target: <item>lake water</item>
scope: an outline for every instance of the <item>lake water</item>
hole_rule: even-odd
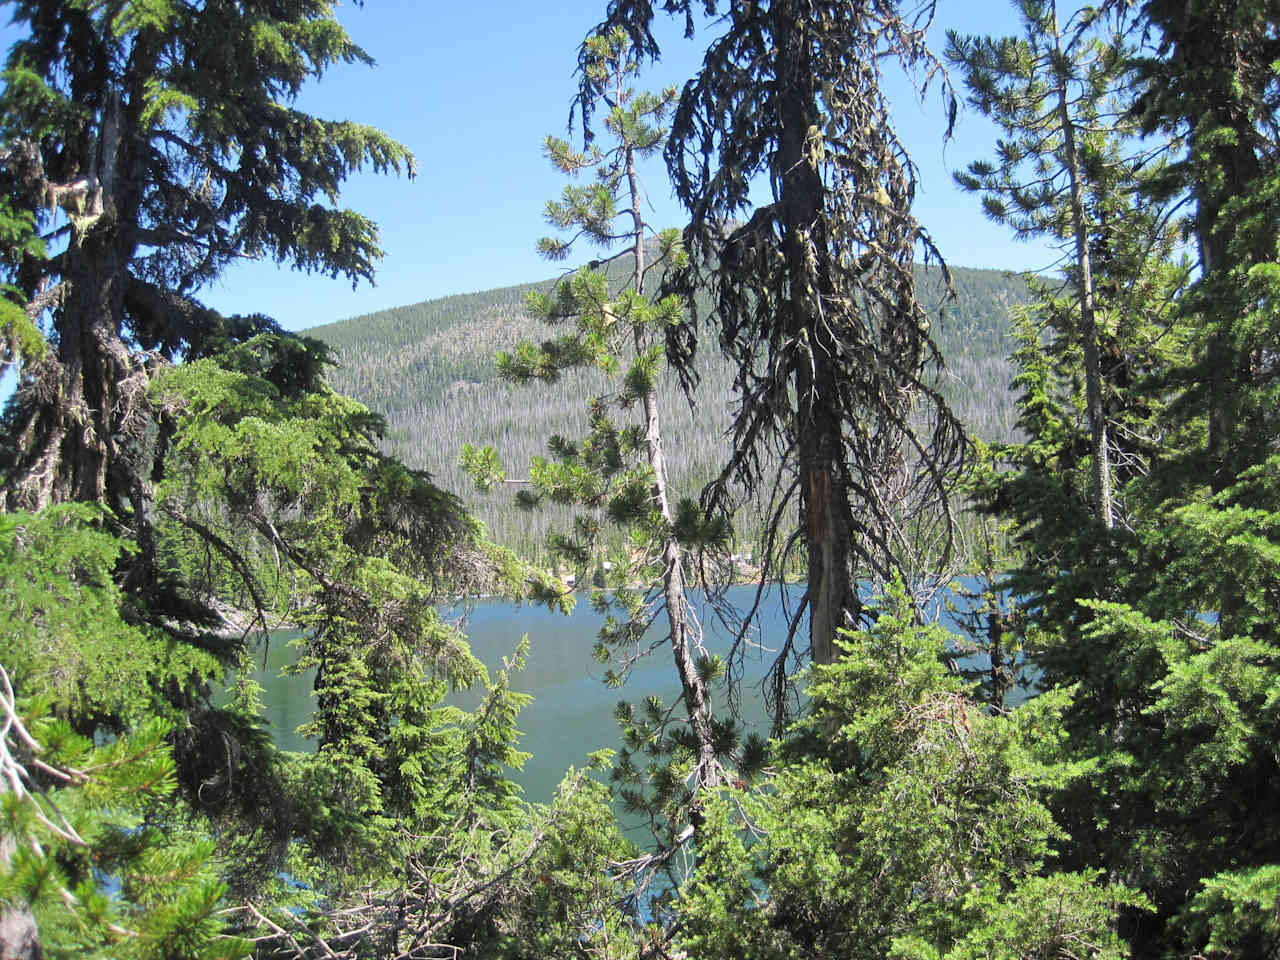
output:
[[[592,610],[586,595],[580,595],[573,614],[567,617],[542,608],[496,600],[477,602],[465,615],[464,627],[474,653],[495,673],[526,633],[531,640],[526,669],[511,676],[512,689],[532,694],[535,700],[521,712],[518,725],[523,735],[519,748],[533,755],[515,777],[530,802],[546,802],[569,766],[583,767],[589,752],[619,743],[614,708],[619,699],[637,700],[655,693],[671,704],[680,691],[668,646],[661,646],[634,668],[623,688],[609,689],[602,681],[604,667],[594,662],[591,653],[604,616]],[[281,669],[297,655],[284,632],[273,632],[267,665],[256,677],[265,689],[266,718],[279,745],[286,749],[305,750],[311,747],[295,733],[313,709],[312,676],[281,677]],[[747,655],[742,683],[744,732],[769,733],[758,686],[774,657],[763,651]],[[786,634],[783,594],[774,586],[761,602],[761,612],[752,638],[766,651],[778,649]],[[695,607],[705,631],[707,649],[724,653],[731,639],[701,596],[694,595]],[[728,599],[738,610],[749,607],[757,587],[744,585],[730,588]],[[800,636],[807,636],[807,622],[801,622]],[[654,627],[655,639],[664,632]],[[798,588],[786,588],[793,597]]]

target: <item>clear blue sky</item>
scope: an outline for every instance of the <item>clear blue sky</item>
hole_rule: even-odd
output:
[[[541,139],[548,133],[565,134],[578,42],[600,18],[604,0],[562,0],[558,3],[531,3],[521,0],[457,3],[370,0],[363,8],[344,4],[337,13],[352,35],[377,61],[377,67],[336,69],[307,91],[301,106],[320,115],[372,123],[408,145],[417,157],[416,180],[359,175],[349,181],[343,201],[378,222],[385,254],[375,286],[306,275],[265,263],[239,266],[205,294],[210,305],[228,312],[262,311],[294,330],[391,306],[548,277],[559,268],[538,259],[533,245],[544,232],[542,207],[564,184],[541,156]],[[976,198],[953,187],[949,171],[991,154],[995,130],[971,112],[962,112],[955,139],[944,146],[941,103],[934,95],[923,105],[895,83],[894,117],[923,178],[916,212],[953,265],[1025,269],[1043,269],[1052,259],[1042,248],[1012,243],[1005,230],[984,220]],[[988,1],[940,0],[934,40],[939,49],[947,26],[971,33],[1015,32],[1013,5]],[[681,81],[695,71],[709,33],[685,42],[674,22],[667,33],[663,60],[642,82],[648,88]],[[657,226],[679,226],[681,218],[659,167],[646,177]]]
[[[377,66],[334,69],[306,90],[299,106],[320,116],[371,123],[405,143],[417,157],[416,180],[360,174],[348,180],[342,201],[378,222],[385,255],[374,286],[302,273],[270,263],[238,265],[203,293],[207,304],[226,312],[263,312],[294,330],[420,300],[540,279],[559,270],[538,258],[533,246],[544,231],[542,208],[564,185],[540,154],[545,134],[565,134],[578,42],[599,20],[606,0],[439,2],[435,0],[369,0],[363,7],[343,3],[337,14],[356,41],[377,61]],[[896,124],[921,172],[922,188],[915,211],[952,265],[1041,270],[1053,259],[1043,249],[1013,243],[1005,230],[984,220],[976,199],[953,188],[950,171],[991,153],[995,130],[975,114],[962,112],[955,140],[944,146],[942,108],[936,94],[921,106],[905,84],[893,86]],[[972,33],[1009,33],[1017,29],[1012,5],[992,0],[939,0],[934,46],[940,50],[945,27]],[[662,62],[641,81],[646,88],[681,82],[695,72],[709,32],[685,42],[676,23],[669,22]],[[683,222],[658,164],[646,175],[656,226],[678,226]]]

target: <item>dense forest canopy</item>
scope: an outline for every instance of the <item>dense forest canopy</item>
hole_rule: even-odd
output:
[[[341,204],[341,185],[355,169],[414,173],[408,150],[374,128],[304,113],[297,95],[330,65],[371,63],[323,1],[10,0],[15,33],[0,91],[0,361],[17,381],[0,421],[0,948],[4,958],[883,957],[1266,957],[1280,953],[1280,635],[1280,462],[1276,362],[1280,354],[1280,12],[1270,0],[1157,0],[1060,11],[1052,0],[1018,0],[1003,35],[925,44],[933,3],[608,1],[578,50],[576,112],[584,142],[548,141],[548,157],[570,178],[541,249],[559,256],[581,231],[600,262],[534,291],[529,307],[554,335],[530,334],[511,291],[407,308],[300,337],[263,316],[222,316],[201,299],[233,260],[267,256],[315,273],[370,279],[380,254],[376,225]],[[569,769],[552,803],[525,804],[516,786],[524,645],[486,666],[442,608],[491,592],[568,609],[576,596],[561,578],[609,549],[622,559],[589,596],[610,617],[599,648],[605,659],[666,649],[681,692],[673,704],[633,689],[584,769]],[[912,213],[917,171],[891,127],[882,71],[896,64],[966,100],[1001,128],[990,155],[956,174],[980,213],[1064,250],[1063,272],[994,287],[980,308],[964,287],[995,278],[916,264],[937,253]],[[735,676],[682,621],[688,584],[718,585],[735,532],[772,574],[799,573],[809,628],[793,619],[770,684],[778,723],[769,743],[739,736]],[[437,410],[471,411],[492,351],[529,398],[521,408],[586,406],[572,430],[512,416],[496,437],[435,436],[484,485],[527,478],[521,502],[555,501],[547,571],[535,545],[477,521],[457,485],[402,463],[426,417],[410,381],[432,385]],[[305,753],[275,747],[251,668],[281,621],[299,628],[296,674],[315,678]],[[650,234],[632,161],[662,149],[686,229]],[[702,54],[683,87],[642,94],[668,15]],[[919,600],[962,564],[976,574],[953,592],[965,637],[923,621]],[[619,828],[618,804],[648,815],[653,842],[640,849]],[[531,452],[513,437],[548,437],[526,478],[505,475]],[[1010,380],[1007,401],[974,403],[995,377]]]

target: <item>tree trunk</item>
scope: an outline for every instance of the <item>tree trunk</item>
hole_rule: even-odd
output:
[[[152,515],[154,419],[148,396],[150,377],[147,362],[124,342],[125,300],[135,250],[146,155],[138,137],[124,134],[140,128],[140,113],[146,102],[142,89],[132,89],[126,100],[111,91],[104,97],[99,132],[81,159],[81,187],[63,198],[71,228],[69,244],[58,260],[61,290],[58,356],[36,369],[18,391],[19,420],[5,503],[9,509],[38,510],[55,503],[80,501],[107,505],[128,527],[139,549],[129,562],[124,586],[139,590],[154,584],[155,550]],[[139,44],[133,56],[140,61],[156,56],[155,43]]]
[[[821,301],[833,293],[828,263],[828,241],[823,231],[824,189],[817,163],[810,150],[810,131],[820,124],[812,66],[804,35],[802,6],[789,0],[772,6],[777,52],[778,111],[780,122],[778,153],[773,175],[779,184],[780,231],[787,268],[784,331],[792,350],[804,354],[795,368],[797,419],[793,426],[801,483],[800,504],[808,557],[808,598],[812,657],[817,664],[834,661],[836,631],[857,621],[861,609],[851,572],[850,543],[853,527],[841,468],[843,447],[837,392],[838,351],[821,319]]]
[[[0,960],[39,960],[43,956],[37,925],[29,906],[6,905],[0,908]],[[11,837],[4,835],[0,837],[0,867],[7,866],[15,844]],[[8,791],[8,785],[0,777],[0,795]]]
[[[696,778],[700,786],[715,786],[719,783],[718,769],[711,718],[710,694],[693,658],[687,600],[683,578],[682,552],[676,540],[668,532],[663,541],[663,590],[673,657],[680,681],[688,719],[697,744],[698,753]],[[669,530],[673,517],[669,502],[667,473],[662,445],[656,392],[651,388],[645,392],[643,400],[646,423],[646,440],[648,461],[653,474],[652,498]],[[626,150],[626,166],[633,224],[633,288],[638,295],[643,293],[645,267],[644,228],[641,209],[641,193],[635,166],[634,150],[630,146]],[[636,355],[643,353],[644,343],[638,327],[635,332]]]
[[[1080,334],[1084,356],[1087,414],[1090,423],[1093,496],[1096,516],[1106,529],[1112,529],[1114,522],[1113,500],[1106,418],[1102,394],[1102,377],[1096,326],[1091,256],[1088,242],[1081,176],[1076,150],[1075,126],[1070,115],[1065,77],[1061,67],[1056,67],[1058,110],[1063,136],[1065,158],[1070,184],[1070,202],[1077,263],[1080,310]],[[1063,63],[1056,13],[1055,9],[1051,12],[1056,65]]]
[[[1262,174],[1258,136],[1247,103],[1252,83],[1250,73],[1270,73],[1268,47],[1256,33],[1263,27],[1238,23],[1235,3],[1153,5],[1153,18],[1164,31],[1174,61],[1201,86],[1192,93],[1185,92],[1168,119],[1190,127],[1189,155],[1194,169],[1195,226],[1203,280],[1228,269],[1232,243],[1237,237],[1233,224],[1222,222],[1222,211],[1231,200],[1243,197]],[[1236,345],[1239,318],[1252,306],[1239,301],[1239,290],[1226,290],[1218,297],[1201,365],[1206,386],[1208,423],[1206,455],[1210,489],[1218,494],[1235,483],[1242,471],[1266,455],[1269,433],[1261,424],[1240,421],[1250,404],[1240,402],[1257,384],[1254,364],[1260,358]],[[1218,599],[1222,635],[1230,635],[1244,600],[1238,585],[1228,578]],[[1239,253],[1246,258],[1251,253],[1263,261],[1274,259],[1274,231],[1259,250]],[[1206,143],[1206,130],[1213,135]]]
[[[1163,32],[1168,50],[1166,57],[1184,79],[1160,114],[1162,123],[1189,129],[1188,157],[1193,169],[1192,192],[1196,206],[1194,221],[1202,278],[1227,268],[1235,224],[1221,222],[1222,211],[1228,202],[1244,196],[1263,171],[1259,153],[1267,148],[1257,131],[1250,107],[1261,106],[1260,87],[1271,76],[1272,43],[1266,36],[1268,18],[1257,14],[1251,22],[1241,18],[1238,3],[1222,0],[1191,4],[1166,0],[1147,3],[1147,14]],[[1228,488],[1252,459],[1246,452],[1253,442],[1266,442],[1265,435],[1252,438],[1247,425],[1238,423],[1234,401],[1251,382],[1251,357],[1239,353],[1228,328],[1234,319],[1222,321],[1223,312],[1245,306],[1237,302],[1219,309],[1219,320],[1205,347],[1204,367],[1208,398],[1208,453],[1211,489],[1216,493]],[[1265,244],[1256,254],[1265,261],[1274,259],[1275,248]],[[1154,96],[1170,96],[1161,89]]]
[[[29,905],[0,904],[0,960],[40,960],[42,953],[37,924]],[[21,727],[17,719],[10,680],[6,670],[0,665],[0,722],[4,722],[4,734],[0,741],[0,800],[17,785],[21,790],[21,776],[10,752],[9,737],[14,726]],[[0,869],[7,869],[16,847],[16,839],[6,832],[0,831]]]
[[[36,924],[33,916],[29,908],[9,907],[0,911],[0,960],[40,960],[43,956]],[[0,862],[4,861],[4,853],[0,850]]]

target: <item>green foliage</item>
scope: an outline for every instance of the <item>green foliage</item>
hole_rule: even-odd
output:
[[[588,775],[609,762],[603,755],[587,771],[568,770],[550,806],[535,811],[527,828],[531,839],[543,835],[532,856],[522,865],[501,924],[503,929],[485,954],[497,957],[562,956],[588,955],[606,958],[634,957],[635,920],[623,907],[629,894],[625,880],[616,875],[617,865],[639,853],[622,835],[611,808],[609,790]]]
[[[0,280],[4,280],[4,364],[21,363],[0,449],[7,505],[33,509],[0,515],[0,595],[4,600],[5,655],[24,690],[44,695],[63,727],[46,731],[92,772],[47,795],[70,812],[95,788],[97,767],[122,771],[56,852],[3,847],[6,906],[35,914],[45,955],[212,957],[245,955],[252,944],[222,935],[229,926],[254,937],[256,951],[389,956],[411,941],[529,952],[515,926],[528,920],[537,949],[560,951],[627,934],[616,888],[600,867],[631,855],[607,817],[602,787],[579,776],[550,809],[525,808],[509,773],[523,762],[515,719],[528,697],[512,692],[507,671],[523,665],[523,646],[493,679],[440,609],[446,601],[502,590],[568,606],[560,586],[487,542],[456,497],[379,451],[383,420],[325,384],[328,349],[258,316],[222,318],[194,298],[234,257],[270,255],[303,269],[367,279],[380,252],[373,223],[338,204],[340,182],[359,167],[413,172],[408,151],[379,132],[355,123],[322,121],[292,108],[303,84],[334,64],[369,61],[322,4],[187,5],[157,0],[105,5],[37,1],[10,4],[20,31],[0,95]],[[255,685],[245,677],[260,628],[284,617],[303,631],[296,673],[314,672],[315,712],[303,727],[316,751],[283,755],[272,746]],[[616,459],[622,443],[602,420],[588,458]],[[12,826],[34,810],[8,776],[4,810]],[[555,871],[558,895],[538,900],[536,878]],[[472,709],[442,702],[470,688],[480,696]],[[56,239],[56,255],[47,258],[38,234]],[[233,687],[228,704],[215,700],[224,679]]]
[[[21,290],[12,284],[0,284],[0,371],[7,370],[11,365],[36,362],[45,357],[48,347],[43,334],[25,309],[26,301]],[[0,249],[5,257],[16,259],[24,256],[36,259],[42,259],[46,253],[44,244],[36,230],[36,217],[31,211],[15,208],[10,198],[0,196]]]
[[[1107,884],[1100,873],[1057,873],[1026,878],[1002,895],[986,890],[975,893],[967,905],[973,909],[976,922],[949,950],[910,936],[897,939],[890,956],[918,960],[985,960],[995,957],[1068,957],[1085,955],[1103,960],[1117,960],[1131,956],[1127,946],[1114,932],[1115,917],[1121,908],[1144,906],[1141,896]]]
[[[1085,177],[1098,312],[1103,404],[1114,465],[1117,529],[1105,533],[1090,522],[1086,475],[1082,357],[1069,334],[1070,299],[1041,286],[1031,312],[1020,320],[1016,386],[1024,442],[993,446],[993,468],[977,480],[980,500],[1010,526],[1020,558],[1001,586],[1019,598],[1026,620],[1009,622],[1049,689],[1075,691],[1063,716],[1067,755],[1093,766],[1049,799],[1072,839],[1060,851],[1062,865],[1121,877],[1151,900],[1153,914],[1123,910],[1120,931],[1138,956],[1261,955],[1274,948],[1274,929],[1258,904],[1275,901],[1269,876],[1280,855],[1275,798],[1276,566],[1275,399],[1271,366],[1276,338],[1274,129],[1262,117],[1277,95],[1273,50],[1261,38],[1276,29],[1272,12],[1258,7],[1185,7],[1148,3],[1124,42],[1159,37],[1141,56],[1089,61],[1120,79],[1083,82],[1075,109],[1109,91],[1152,138],[1135,146],[1164,153],[1161,163],[1116,166],[1104,144],[1085,141]],[[1012,41],[965,48],[993,69],[1022,48]],[[1009,164],[1045,162],[1023,140],[999,146]],[[1004,94],[979,70],[974,96],[997,102]],[[1179,244],[1192,235],[1201,256],[1196,274],[1180,255]],[[971,174],[985,191],[1000,177],[992,164]],[[1194,210],[1181,224],[1174,217],[1180,206]],[[1026,204],[1007,215],[1030,215]]]
[[[194,691],[221,674],[225,663],[215,652],[195,646],[177,645],[159,631],[131,623],[129,600],[112,577],[118,560],[133,547],[107,531],[108,518],[100,508],[86,504],[65,504],[37,513],[0,514],[0,634],[3,638],[3,658],[23,694],[49,697],[80,729],[92,731],[101,723],[113,730],[156,714],[173,718],[173,708],[160,691]]]
[[[500,351],[523,357],[512,341],[524,342],[536,351],[547,345],[541,318],[528,314],[525,301],[531,289],[550,299],[560,282],[547,282],[449,297],[355,318],[307,331],[331,346],[340,363],[328,376],[335,389],[357,398],[386,417],[387,430],[382,449],[407,463],[426,470],[447,490],[464,490],[474,486],[474,475],[462,468],[456,452],[467,442],[477,449],[493,446],[509,468],[545,454],[547,436],[584,436],[590,429],[587,399],[618,388],[598,367],[558,368],[554,379],[539,379],[536,403],[530,403],[528,388],[499,378],[494,357]],[[1016,413],[1006,389],[1012,375],[1006,309],[1027,299],[1026,281],[998,271],[951,268],[957,299],[934,312],[931,328],[947,361],[947,373],[936,385],[974,433],[997,440],[1011,440]],[[660,364],[654,381],[667,435],[680,440],[665,449],[672,490],[677,497],[693,497],[713,477],[726,452],[725,439],[734,398],[731,366],[719,353],[708,351],[701,359],[696,407],[685,402],[677,378]],[[573,508],[544,500],[533,512],[518,509],[523,494],[512,484],[496,485],[473,506],[491,536],[531,562],[552,563],[547,534],[572,526]],[[734,521],[735,540],[757,554],[762,517],[749,509]],[[921,266],[918,284],[940,300],[939,273]],[[605,267],[615,286],[621,279],[620,260]],[[648,260],[659,258],[660,244],[648,247]]]
[[[1093,873],[1062,873],[1049,866],[1064,837],[1045,804],[1050,792],[1087,774],[1090,766],[1064,761],[1060,715],[1069,698],[1061,693],[1042,697],[1007,715],[988,715],[940,662],[946,640],[941,628],[917,626],[901,586],[886,599],[871,630],[845,636],[842,658],[829,667],[814,667],[808,690],[813,709],[774,750],[774,774],[764,789],[744,794],[726,790],[709,808],[699,847],[699,871],[677,901],[683,947],[697,957],[882,956],[914,957],[1052,956],[1087,943],[1090,955],[1119,957],[1125,954],[1113,928],[1118,907],[1142,905],[1142,897]]]
[[[400,793],[386,792],[381,815],[387,835],[381,849],[387,859],[369,887],[352,886],[351,878],[328,873],[311,860],[294,858],[291,869],[296,879],[322,883],[327,898],[278,896],[259,911],[259,929],[286,930],[296,943],[341,950],[340,957],[393,956],[415,942],[455,945],[488,957],[570,956],[583,949],[605,957],[631,956],[633,924],[623,906],[627,884],[611,875],[611,867],[636,855],[634,847],[623,838],[610,810],[608,789],[590,777],[609,757],[597,757],[588,771],[569,771],[549,806],[526,807],[506,774],[526,757],[515,749],[517,716],[528,697],[511,692],[505,668],[472,711],[437,705],[421,720],[409,719],[389,761],[400,767]],[[334,794],[327,778],[350,773],[326,762],[331,754],[323,748],[315,758],[309,795],[319,800]],[[523,665],[524,644],[505,666],[513,671]],[[334,826],[369,831],[354,821]]]
[[[1114,794],[1109,827],[1125,839],[1120,850],[1104,846],[1107,855],[1133,865],[1137,878],[1169,910],[1190,910],[1184,898],[1188,876],[1206,878],[1238,872],[1250,862],[1260,869],[1274,857],[1277,827],[1257,811],[1270,809],[1272,745],[1277,734],[1274,706],[1278,661],[1270,595],[1277,578],[1275,535],[1275,479],[1278,463],[1273,458],[1243,474],[1239,483],[1215,497],[1161,512],[1159,525],[1144,529],[1140,557],[1161,557],[1160,570],[1136,583],[1143,589],[1127,602],[1085,601],[1094,619],[1083,635],[1091,650],[1108,651],[1098,657],[1106,671],[1085,679],[1087,722],[1099,731],[1099,741],[1085,740],[1104,760],[1106,789]],[[1190,930],[1203,937],[1221,921],[1207,916],[1209,902],[1233,910],[1227,899],[1199,895]],[[1243,601],[1228,624],[1217,614],[1224,574]],[[1135,729],[1120,718],[1140,715],[1143,724]],[[1143,731],[1148,723],[1162,731],[1154,740]],[[1248,835],[1247,844],[1226,839]],[[1115,705],[1123,697],[1124,713]]]
[[[198,531],[236,560],[236,573],[252,585],[260,569],[239,556],[255,544],[289,575],[288,616],[306,631],[295,672],[315,669],[316,712],[303,730],[320,744],[319,754],[278,775],[299,780],[279,787],[286,794],[317,792],[324,801],[304,800],[291,829],[308,839],[317,857],[342,871],[327,878],[341,885],[383,873],[387,845],[397,843],[405,820],[454,817],[459,805],[506,807],[509,787],[488,763],[516,765],[519,757],[493,730],[507,731],[519,702],[502,675],[475,716],[437,705],[447,691],[487,682],[485,668],[472,656],[461,634],[439,614],[438,603],[449,595],[520,589],[524,569],[484,549],[457,500],[376,450],[380,422],[367,409],[317,383],[299,384],[275,374],[281,357],[276,339],[265,335],[218,357],[194,361],[168,371],[154,386],[157,404],[172,418],[174,431],[166,478],[157,491],[157,510],[175,525]]]
[[[1130,55],[1121,26],[1087,8],[1060,24],[1055,3],[1026,0],[1016,5],[1022,35],[995,38],[948,35],[947,58],[963,71],[970,105],[999,124],[1005,136],[996,144],[996,161],[976,161],[954,177],[962,188],[982,194],[983,210],[991,219],[1008,226],[1015,237],[1046,236],[1066,246],[1074,243],[1077,220],[1071,206],[1072,162],[1077,177],[1087,172],[1087,189],[1104,190],[1106,182],[1124,175],[1121,149],[1132,150],[1133,119],[1124,117],[1116,95]],[[1085,232],[1095,233],[1102,229],[1093,213],[1083,211]],[[1067,140],[1072,140],[1072,159],[1067,156]]]
[[[567,332],[538,346],[526,341],[496,357],[498,373],[510,382],[555,384],[566,371],[590,366],[608,377],[609,390],[589,400],[586,435],[573,439],[553,434],[546,445],[553,458],[532,457],[527,483],[515,502],[527,509],[551,502],[576,509],[571,526],[547,538],[552,557],[573,566],[575,584],[591,583],[593,608],[608,613],[593,655],[608,666],[603,681],[620,687],[633,665],[660,645],[646,638],[647,629],[664,615],[667,642],[682,689],[683,718],[649,697],[643,721],[635,721],[625,704],[618,709],[624,746],[613,773],[628,809],[645,812],[656,839],[672,850],[690,822],[697,820],[698,789],[721,779],[721,765],[739,749],[735,728],[712,717],[710,689],[725,673],[705,658],[694,660],[695,635],[685,586],[692,567],[689,546],[721,551],[730,533],[727,524],[690,520],[691,503],[682,500],[676,524],[661,428],[658,383],[667,328],[680,321],[684,308],[679,297],[649,298],[643,293],[650,268],[675,269],[688,264],[676,231],[663,231],[650,243],[635,162],[660,149],[666,137],[663,121],[675,98],[674,89],[656,95],[635,91],[630,85],[639,71],[625,33],[618,28],[587,39],[587,67],[609,112],[605,122],[613,142],[577,153],[561,140],[548,138],[545,149],[554,166],[572,176],[589,169],[596,175],[591,186],[567,185],[560,200],[547,204],[546,220],[560,231],[576,231],[568,240],[544,240],[539,247],[549,258],[562,259],[578,238],[606,247],[626,241],[629,273],[616,278],[592,265],[561,281],[551,295],[531,291],[526,304],[530,314]],[[464,446],[460,463],[481,489],[488,489],[503,470],[494,449]],[[639,765],[633,760],[642,743],[646,757]],[[658,263],[646,259],[656,248]]]
[[[29,701],[24,717],[8,716],[2,754],[7,782],[0,796],[8,853],[0,859],[0,901],[7,909],[28,908],[36,924],[44,956],[51,958],[98,957],[125,960],[229,960],[250,955],[251,943],[230,935],[224,899],[226,887],[219,877],[211,839],[175,836],[163,827],[166,803],[175,788],[174,763],[165,740],[168,724],[154,717],[107,744],[98,747],[47,711],[48,700]],[[30,773],[18,776],[19,763]]]
[[[1150,159],[1137,151],[1132,124],[1113,102],[1113,92],[1128,61],[1122,30],[1088,7],[1059,25],[1056,4],[1026,0],[1018,5],[1023,36],[998,40],[949,37],[949,59],[964,70],[972,104],[1000,125],[1007,137],[997,144],[998,162],[977,161],[955,178],[963,188],[981,193],[984,211],[995,221],[1009,224],[1016,237],[1041,236],[1072,250],[1071,267],[1066,273],[1078,301],[1072,338],[1082,351],[1086,410],[1090,431],[1091,505],[1098,522],[1110,530],[1115,524],[1114,488],[1103,383],[1094,263],[1099,253],[1106,255],[1119,182],[1132,178]]]
[[[615,146],[547,139],[547,158],[574,181],[548,207],[547,256],[567,258],[577,238],[631,254],[567,276],[522,309],[559,330],[493,361],[478,352],[526,336],[519,290],[391,312],[367,321],[379,339],[342,377],[380,407],[388,384],[427,386],[470,428],[460,466],[493,490],[509,486],[496,446],[523,462],[519,433],[550,436],[517,502],[561,509],[548,549],[597,586],[591,603],[609,614],[595,652],[615,684],[646,649],[660,583],[683,697],[620,703],[621,750],[567,776],[551,805],[525,806],[516,787],[524,644],[491,675],[439,607],[457,598],[504,590],[567,608],[566,586],[489,543],[455,495],[381,450],[411,445],[412,398],[380,416],[328,387],[329,348],[258,317],[219,318],[192,297],[232,256],[270,254],[305,268],[366,278],[379,251],[372,223],[337,205],[337,186],[353,168],[409,169],[406,151],[370,128],[309,118],[289,105],[305,81],[335,63],[367,61],[323,5],[30,2],[10,4],[22,30],[0,93],[0,363],[19,367],[18,392],[5,413],[2,466],[9,512],[0,514],[0,657],[27,700],[4,703],[0,900],[8,917],[34,919],[47,957],[406,956],[426,944],[482,956],[634,956],[667,949],[701,957],[1265,957],[1280,949],[1275,905],[1280,894],[1280,635],[1280,429],[1276,18],[1265,4],[1145,3],[1129,35],[1095,43],[1093,11],[1061,34],[1050,3],[1020,3],[1027,31],[1019,41],[954,41],[976,104],[1007,128],[996,158],[960,176],[1014,232],[1074,233],[1090,262],[1097,372],[1080,316],[1084,258],[1058,283],[997,287],[989,274],[953,275],[972,308],[930,323],[913,294],[898,317],[912,357],[830,383],[854,403],[935,386],[920,370],[935,340],[974,393],[1006,380],[1004,310],[1013,306],[1015,415],[982,413],[992,440],[968,487],[999,526],[981,527],[983,582],[967,599],[975,643],[993,662],[974,688],[948,663],[966,649],[916,619],[901,582],[809,681],[809,710],[771,744],[712,714],[709,694],[734,666],[695,648],[681,619],[688,553],[712,553],[788,514],[729,523],[680,496],[720,477],[733,383],[761,404],[759,430],[782,429],[824,329],[782,328],[772,364],[753,352],[782,315],[780,250],[827,258],[823,314],[856,346],[866,310],[923,280],[883,214],[911,180],[872,88],[880,59],[917,50],[895,4],[884,3],[875,36],[839,4],[803,18],[794,4],[736,5],[678,117],[681,194],[692,203],[732,357],[703,370],[703,413],[666,426],[695,445],[661,456],[656,411],[674,396],[666,349],[689,346],[682,300],[644,297],[649,266],[689,267],[677,233],[645,234],[631,161],[661,149],[674,93],[630,90],[640,57],[656,54],[646,5],[614,4],[612,28],[582,46],[583,111],[601,110]],[[280,754],[260,721],[250,628],[280,617],[302,627],[296,671],[314,671],[313,753]],[[754,169],[772,169],[779,197],[816,202],[801,232],[772,204],[732,228]],[[870,232],[900,249],[875,275],[899,285],[840,293],[839,280]],[[597,774],[607,767],[628,810],[646,815],[661,847],[645,854],[623,839]],[[543,383],[547,417],[582,407],[555,429],[491,389],[494,375]],[[1095,521],[1098,416],[1114,468],[1115,527]],[[903,424],[857,415],[845,421],[887,449]],[[1149,141],[1134,145],[1103,134],[1112,116],[1143,122]],[[1030,701],[1011,708],[1012,674],[1027,656],[1036,671]],[[791,463],[770,449],[744,466],[747,486]],[[825,184],[853,170],[838,210],[826,206]],[[527,555],[540,526],[502,527]],[[1198,242],[1198,273],[1180,255],[1185,235]],[[663,869],[677,882],[658,892],[643,885]],[[948,449],[918,466],[945,474]],[[457,336],[478,309],[482,335]],[[1165,154],[1135,164],[1130,145]],[[351,329],[325,331],[346,352]],[[1063,175],[1084,189],[1067,205]]]
[[[471,476],[477,489],[484,493],[490,491],[495,483],[501,483],[505,478],[505,473],[498,455],[494,448],[487,445],[479,449],[470,443],[463,445],[460,455],[460,465],[463,471]]]
[[[42,718],[30,726],[47,748],[41,758],[71,772],[69,784],[29,799],[3,795],[9,837],[40,836],[40,850],[21,842],[6,867],[0,893],[8,903],[32,906],[46,956],[227,957],[247,955],[249,944],[227,933],[335,944],[357,956],[413,936],[515,956],[599,939],[619,951],[629,942],[628,921],[617,905],[627,893],[603,869],[636,853],[615,830],[604,786],[575,774],[551,808],[525,808],[507,772],[521,766],[516,719],[528,696],[512,692],[507,672],[523,667],[523,644],[492,680],[451,631],[452,651],[433,649],[429,630],[399,648],[392,637],[356,636],[333,612],[335,620],[309,637],[299,666],[317,665],[317,711],[308,730],[321,744],[315,754],[278,755],[251,721],[231,710],[194,709],[168,723],[149,716],[166,708],[149,702],[146,675],[114,722],[142,718],[123,735],[98,748],[60,719]],[[8,518],[20,545],[5,567],[15,597],[56,610],[61,618],[32,625],[118,624],[120,593],[90,576],[120,551],[119,542],[93,528],[101,513],[85,505]],[[168,404],[186,387],[185,416],[199,417],[199,400],[212,383],[245,385],[242,373],[215,373],[194,363],[160,387]],[[387,607],[395,600],[390,571],[366,556],[370,567],[346,567],[353,579],[342,586],[349,604],[360,589]],[[484,692],[472,709],[440,702],[461,668],[473,673]],[[56,649],[46,661],[28,665],[23,678],[60,698]],[[265,457],[244,467],[258,470],[264,496],[296,475]],[[217,451],[254,460],[229,431]],[[251,905],[227,912],[227,877]],[[74,837],[64,842],[33,819],[40,813]],[[321,553],[315,542],[303,543],[280,539],[313,559]],[[111,677],[88,676],[84,683],[111,692]],[[246,689],[234,703],[251,710],[255,697]],[[194,450],[183,450],[188,468],[200,467]],[[104,656],[127,662],[127,652],[108,649]],[[416,918],[411,931],[402,922],[406,911]],[[175,765],[169,742],[183,754]]]
[[[1280,900],[1280,865],[1271,864],[1257,868],[1226,872],[1205,879],[1201,890],[1190,901],[1181,919],[1189,941],[1202,944],[1204,955],[1212,957],[1266,956],[1275,952],[1280,942],[1280,924],[1274,907]]]

